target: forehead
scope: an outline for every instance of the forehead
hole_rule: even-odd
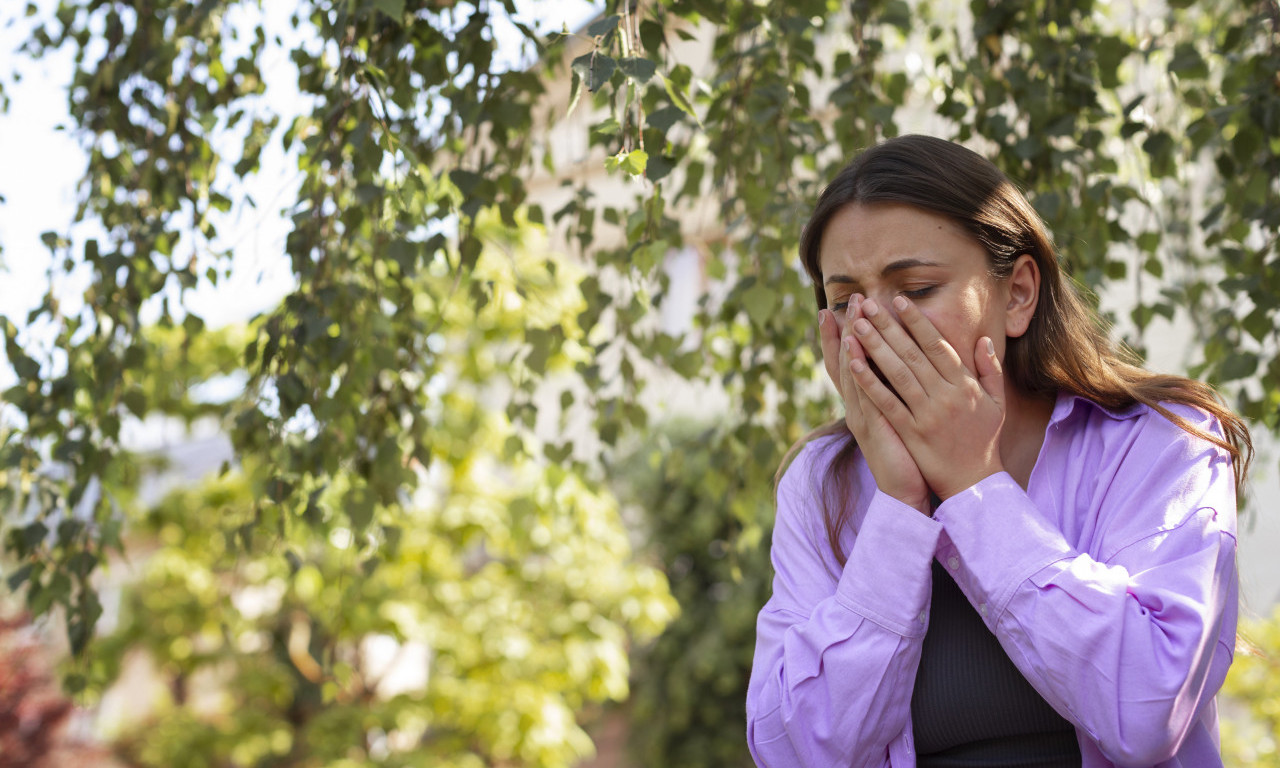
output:
[[[819,247],[819,265],[824,278],[838,273],[859,280],[879,274],[886,265],[905,260],[926,261],[947,267],[986,269],[986,254],[980,243],[949,217],[904,204],[884,203],[869,204],[855,203],[838,210],[826,224]]]

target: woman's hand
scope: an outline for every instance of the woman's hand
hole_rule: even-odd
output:
[[[871,403],[866,393],[856,383],[850,366],[853,360],[865,360],[865,352],[852,332],[854,321],[860,317],[861,295],[851,297],[847,312],[838,314],[831,310],[821,310],[819,316],[821,348],[828,374],[844,400],[846,411],[846,423],[859,445],[880,490],[926,514],[930,514],[930,489],[906,446],[878,408]]]
[[[860,318],[850,323],[852,334],[866,354],[850,356],[849,371],[857,385],[863,420],[885,419],[908,450],[931,489],[943,500],[1002,470],[999,446],[1005,411],[1002,370],[990,337],[978,338],[974,352],[976,372],[968,371],[955,351],[917,307],[903,296],[894,299],[901,325],[871,299],[863,303]],[[865,360],[872,359],[896,391],[896,395],[871,371]]]

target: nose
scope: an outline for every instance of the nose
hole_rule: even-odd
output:
[[[892,302],[895,295],[891,292],[882,292],[878,291],[865,294],[855,294],[851,296],[849,306],[854,309],[852,317],[865,316],[865,303],[869,300],[873,300],[877,313],[884,312],[896,323],[902,324],[897,311]],[[860,303],[864,306],[859,308]],[[841,317],[842,323],[845,318]]]
[[[891,291],[885,292],[877,292],[873,297],[875,301],[878,311],[887,313],[890,318],[896,323],[901,323],[897,310],[893,305],[893,300],[897,294]]]

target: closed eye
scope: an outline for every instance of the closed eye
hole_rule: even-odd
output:
[[[933,293],[937,289],[938,285],[929,285],[920,288],[909,290],[904,290],[900,293],[905,296],[912,299],[917,299],[926,297]]]

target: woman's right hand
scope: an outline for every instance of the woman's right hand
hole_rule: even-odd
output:
[[[870,402],[852,376],[849,365],[851,359],[859,358],[866,364],[865,353],[852,330],[853,322],[861,316],[861,295],[855,294],[850,300],[847,312],[838,313],[829,309],[819,310],[819,331],[824,363],[829,376],[845,403],[847,425],[859,445],[880,490],[925,514],[930,514],[930,491],[918,467],[899,436],[876,406]]]

